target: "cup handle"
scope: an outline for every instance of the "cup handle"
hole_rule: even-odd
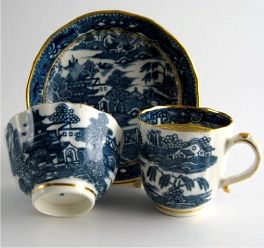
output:
[[[223,179],[220,182],[220,187],[222,187],[225,192],[229,193],[230,191],[229,185],[239,182],[248,178],[252,176],[258,168],[262,162],[263,156],[263,150],[261,144],[257,141],[248,133],[239,133],[239,134],[235,136],[228,140],[227,147],[227,151],[234,145],[238,143],[244,142],[250,145],[255,154],[255,160],[253,164],[249,168],[242,172],[236,175],[231,176]]]

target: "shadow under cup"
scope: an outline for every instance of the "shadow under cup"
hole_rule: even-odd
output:
[[[261,161],[261,148],[253,139],[249,134],[242,133],[232,138],[233,124],[232,118],[224,113],[205,108],[169,106],[158,106],[143,111],[138,115],[139,135],[139,145],[142,179],[144,187],[148,195],[154,202],[156,207],[163,213],[174,216],[184,216],[193,215],[201,209],[212,199],[219,188],[223,188],[227,190],[229,185],[242,180],[250,176],[254,173]],[[231,145],[242,141],[247,141],[255,150],[256,156],[256,160],[253,166],[248,170],[236,176],[224,179],[225,163],[225,156]]]

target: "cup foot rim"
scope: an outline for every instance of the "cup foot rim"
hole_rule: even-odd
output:
[[[81,180],[67,179],[65,180],[62,179],[58,180],[53,180],[42,184],[36,185],[32,191],[31,197],[32,203],[36,210],[40,212],[51,216],[62,217],[69,217],[79,215],[84,213],[90,210],[94,207],[96,198],[96,191],[92,185]]]
[[[124,180],[118,180],[113,182],[113,185],[116,186],[125,186],[138,188],[142,188],[143,186],[141,179],[141,177],[136,177],[136,178]]]
[[[191,216],[196,215],[204,208],[204,206],[194,207],[196,208],[184,209],[175,209],[166,207],[161,205],[157,203],[154,203],[155,206],[157,210],[166,215],[172,216],[175,217],[187,217]]]

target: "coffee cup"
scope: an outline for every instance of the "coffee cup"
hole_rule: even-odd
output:
[[[63,217],[77,215],[92,209],[97,199],[105,194],[110,185],[114,180],[116,175],[123,143],[123,131],[112,116],[87,105],[61,102],[57,103],[47,103],[34,106],[27,110],[13,117],[9,122],[6,129],[6,138],[12,173],[18,183],[21,190],[26,194],[30,196],[34,207],[41,212],[50,215]]]
[[[158,210],[168,215],[175,216],[187,216],[196,214],[214,198],[218,189],[221,188],[226,192],[230,192],[230,185],[251,177],[262,162],[263,151],[260,143],[247,133],[242,133],[232,136],[234,123],[231,117],[224,113],[206,108],[201,108],[178,106],[157,106],[143,111],[138,115],[139,137],[139,148],[142,178],[143,185],[148,195],[154,203]],[[240,142],[248,144],[253,149],[255,156],[255,161],[248,169],[238,174],[226,178],[224,177],[227,155],[231,147]]]

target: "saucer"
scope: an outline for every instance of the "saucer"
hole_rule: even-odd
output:
[[[156,105],[177,104],[193,106],[198,106],[199,102],[198,83],[196,75],[189,57],[180,43],[157,24],[147,18],[120,11],[99,11],[84,15],[67,24],[51,35],[41,49],[34,62],[27,88],[27,105],[30,106],[45,102],[49,103],[63,101],[84,103],[111,114],[117,121],[124,131],[124,147],[118,172],[116,178],[117,184],[130,183],[140,177],[140,170],[138,162],[137,129],[136,117],[139,111]]]

